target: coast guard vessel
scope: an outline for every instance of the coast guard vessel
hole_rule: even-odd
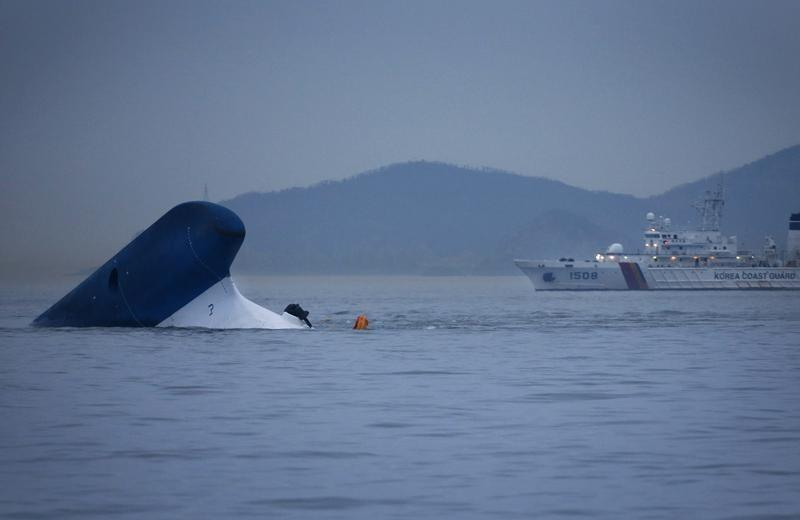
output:
[[[628,254],[620,243],[613,244],[603,253],[598,253],[593,260],[576,261],[572,258],[561,258],[557,260],[515,260],[515,264],[528,276],[537,291],[554,290],[651,290],[675,289],[690,290],[715,289],[800,289],[800,213],[793,213],[790,217],[786,254],[780,255],[773,237],[767,237],[762,251],[757,254],[739,249],[736,236],[725,236],[719,229],[724,200],[720,189],[706,191],[705,197],[695,205],[701,216],[700,228],[692,230],[673,230],[670,219],[647,213],[643,238],[644,250]]]

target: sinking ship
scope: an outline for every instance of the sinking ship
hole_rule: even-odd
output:
[[[620,243],[611,244],[605,252],[597,253],[592,260],[576,261],[572,258],[561,258],[557,260],[514,260],[517,267],[528,276],[537,291],[620,290],[792,289],[800,290],[800,213],[794,213],[790,217],[786,252],[780,254],[773,237],[766,237],[762,252],[755,253],[738,249],[737,237],[725,235],[719,230],[724,203],[721,187],[706,192],[704,198],[694,206],[700,212],[701,224],[697,230],[674,230],[670,219],[647,213],[643,238],[644,250],[628,254]]]
[[[222,206],[208,202],[197,201],[183,203],[173,208],[140,234],[81,283],[34,320],[33,325],[43,327],[193,327],[213,329],[251,328],[262,329],[303,329],[311,327],[307,312],[297,304],[289,304],[281,314],[262,307],[243,296],[231,278],[230,267],[245,238],[245,225],[234,212]]]

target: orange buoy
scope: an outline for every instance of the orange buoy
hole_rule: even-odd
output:
[[[363,313],[356,318],[353,328],[353,329],[358,330],[362,330],[367,328],[369,323],[367,318]]]

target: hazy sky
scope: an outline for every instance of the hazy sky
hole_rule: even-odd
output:
[[[0,270],[46,265],[48,256],[64,257],[64,268],[102,262],[133,235],[179,201],[199,198],[206,181],[214,201],[252,190],[271,190],[340,178],[393,162],[422,159],[492,167],[556,179],[587,188],[648,195],[800,143],[800,2],[693,1],[689,2],[380,1],[348,2],[16,1],[0,0],[0,239],[3,243]]]

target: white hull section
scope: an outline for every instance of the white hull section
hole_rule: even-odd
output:
[[[278,314],[262,307],[244,297],[238,290],[231,278],[227,277],[211,287],[165,320],[158,324],[159,327],[194,327],[214,329],[303,329],[308,328],[303,322],[296,317],[286,313]]]
[[[587,263],[583,264],[577,263],[572,267],[566,267],[562,264],[550,265],[546,262],[516,260],[515,264],[529,277],[536,290],[629,290],[626,282],[617,264]]]
[[[516,264],[529,278],[537,291],[549,291],[566,290],[570,291],[593,290],[668,290],[743,289],[800,290],[800,268],[702,267],[698,268],[680,267],[654,267],[642,266],[635,262],[594,262],[567,264],[561,262],[516,260]]]
[[[800,269],[796,268],[657,268],[651,267],[643,269],[649,285],[653,289],[800,289]]]

